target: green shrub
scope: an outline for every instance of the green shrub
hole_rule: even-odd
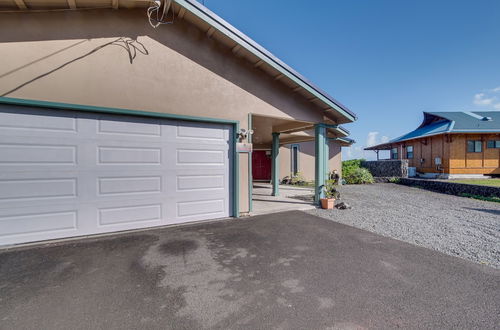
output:
[[[306,181],[302,174],[299,172],[296,173],[296,174],[292,176],[290,180],[290,184],[295,185],[302,185],[306,183]]]
[[[400,178],[396,177],[392,177],[388,179],[388,182],[391,183],[400,183],[401,179],[400,181]]]
[[[336,184],[338,183],[337,180],[331,179],[326,181],[324,187],[323,185],[323,190],[325,194],[325,198],[329,198],[340,199],[340,193],[337,189],[338,185]]]
[[[350,172],[346,175],[344,175],[344,179],[347,184],[370,184],[374,183],[374,179],[372,175],[367,168],[356,168]]]
[[[342,174],[344,178],[347,176],[351,175],[355,170],[361,168],[361,162],[365,161],[363,160],[365,159],[354,159],[352,160],[343,161],[342,164]]]
[[[346,184],[356,184],[375,183],[372,175],[368,169],[361,167],[361,163],[365,160],[363,159],[355,159],[342,162],[342,175],[344,180]]]

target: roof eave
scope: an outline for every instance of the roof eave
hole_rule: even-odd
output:
[[[330,108],[334,110],[348,122],[352,122],[357,120],[357,116],[345,106],[323,91],[297,72],[254,41],[227,22],[198,2],[193,0],[174,0],[177,4],[196,16],[224,35],[232,40],[261,60],[307,91]]]
[[[337,137],[339,138],[333,138],[332,140],[339,142],[341,146],[345,146],[346,147],[350,146],[355,143],[355,140],[347,138]]]

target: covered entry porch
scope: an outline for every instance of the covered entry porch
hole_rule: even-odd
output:
[[[287,209],[301,209],[305,207],[314,207],[323,196],[323,187],[330,171],[337,169],[340,173],[340,147],[350,145],[353,141],[347,138],[349,132],[340,126],[328,121],[320,123],[256,114],[250,114],[249,120],[253,133],[248,137],[253,146],[253,151],[249,158],[249,163],[252,185],[251,194],[252,198],[251,209],[252,214],[272,213],[273,211]],[[309,179],[307,187],[281,184],[282,178],[296,175],[299,171]],[[330,167],[330,160],[333,153],[337,154],[339,166]],[[305,161],[301,161],[299,156],[303,157]]]

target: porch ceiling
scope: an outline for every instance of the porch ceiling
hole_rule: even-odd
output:
[[[256,145],[262,147],[271,146],[272,142],[272,133],[280,133],[280,144],[286,144],[310,141],[314,141],[314,123],[305,121],[289,119],[278,117],[267,116],[252,114],[252,129],[254,133],[252,136],[252,142]],[[327,133],[329,138],[342,138],[348,135],[348,132],[339,127],[340,128],[328,128]]]

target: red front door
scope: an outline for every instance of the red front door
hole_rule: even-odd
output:
[[[266,155],[266,151],[262,150],[254,150],[252,153],[252,172],[253,180],[262,180],[271,181],[271,159],[270,155]]]

